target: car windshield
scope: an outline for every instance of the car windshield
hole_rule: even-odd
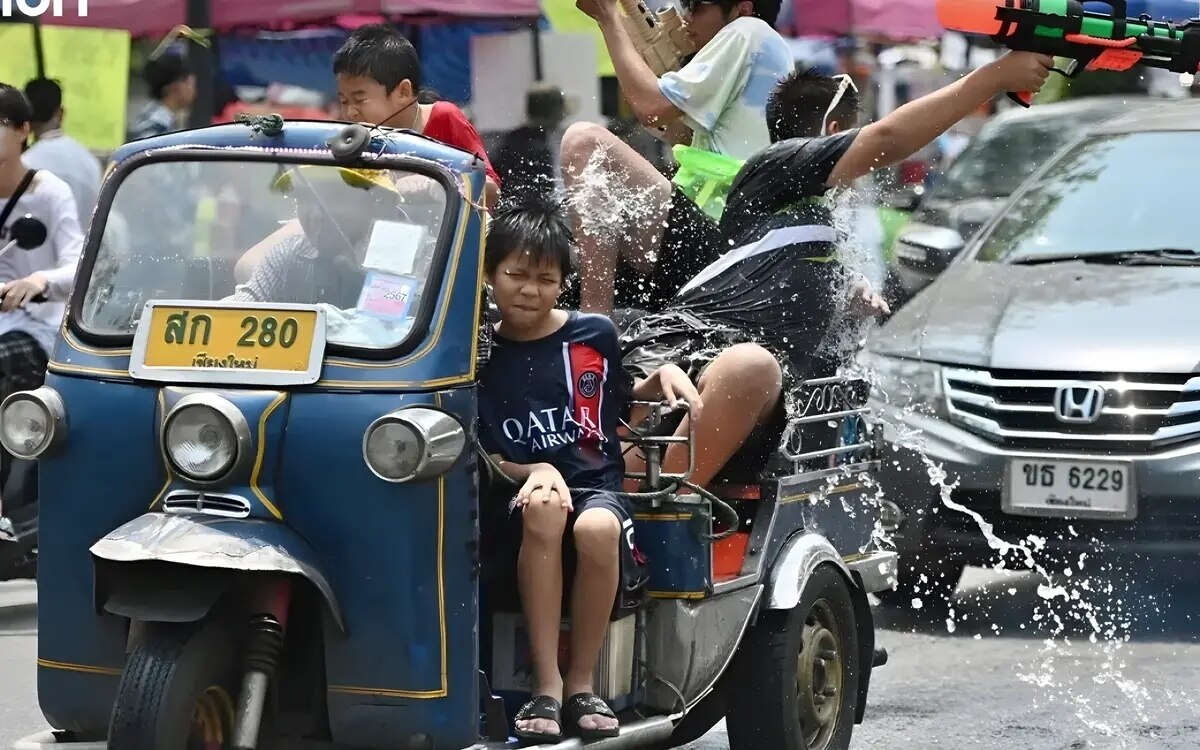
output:
[[[215,301],[317,305],[326,309],[328,343],[378,349],[395,347],[407,337],[426,287],[429,268],[442,231],[447,199],[442,183],[426,175],[400,170],[372,170],[263,161],[209,160],[156,162],[134,169],[120,184],[106,219],[105,229],[85,293],[80,322],[85,329],[101,335],[132,335],[147,300]]]
[[[1004,198],[1014,193],[1025,180],[1073,138],[1080,135],[1083,128],[1112,114],[1109,110],[1086,110],[1067,117],[1032,118],[984,129],[975,140],[954,162],[943,177],[932,189],[927,201],[956,201],[977,198]]]
[[[1073,257],[1171,248],[1184,251],[1200,249],[1200,237],[1187,219],[1195,209],[1195,196],[1190,190],[1200,165],[1200,132],[1149,132],[1090,138],[1065,154],[1019,196],[981,241],[976,258],[985,261],[1037,262],[1038,258]]]

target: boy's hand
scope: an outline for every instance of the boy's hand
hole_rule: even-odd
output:
[[[679,401],[685,401],[689,407],[689,411],[693,418],[701,411],[703,405],[699,392],[685,372],[676,365],[667,364],[656,372],[664,398],[672,408],[676,407]]]
[[[537,464],[532,469],[524,485],[516,496],[517,507],[523,508],[532,503],[542,503],[559,502],[561,506],[569,511],[573,510],[569,491],[565,481],[559,471],[549,464]]]
[[[861,317],[877,317],[890,314],[890,307],[881,295],[877,294],[869,281],[865,277],[860,277],[850,285],[851,297],[851,307],[853,312]]]
[[[598,22],[603,22],[619,16],[615,0],[576,0],[576,7],[590,17]]]
[[[1037,93],[1045,83],[1054,65],[1054,58],[1049,55],[1014,51],[1006,54],[988,65],[997,92],[1024,92]]]

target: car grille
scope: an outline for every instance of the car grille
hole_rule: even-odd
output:
[[[1014,371],[944,368],[943,381],[950,416],[958,424],[1002,447],[1021,450],[1060,451],[1114,454],[1143,454],[1161,451],[1200,437],[1200,377],[1169,375]],[[1060,417],[1055,399],[1061,388],[1103,387],[1102,407],[1092,421],[1074,424]]]
[[[242,497],[234,495],[203,493],[187,490],[174,492],[168,495],[163,504],[165,512],[175,514],[195,513],[225,517],[242,518],[249,516],[251,510],[249,501]]]

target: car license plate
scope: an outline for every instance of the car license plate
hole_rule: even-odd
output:
[[[325,313],[314,306],[305,306],[203,303],[190,305],[185,302],[149,302],[139,322],[131,365],[131,374],[149,379],[284,385],[315,382],[319,377],[325,342]]]
[[[1009,514],[1085,518],[1134,519],[1137,511],[1132,464],[1109,462],[1088,462],[1024,459],[1014,459],[1010,464],[1004,495],[1004,511]]]

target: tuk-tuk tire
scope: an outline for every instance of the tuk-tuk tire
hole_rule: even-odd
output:
[[[208,715],[219,723],[223,748],[232,746],[234,717],[240,680],[241,654],[236,623],[207,620],[197,623],[147,623],[145,632],[126,662],[113,707],[108,740],[108,750],[186,750],[194,713],[204,696]]]
[[[764,610],[747,633],[731,666],[733,673],[726,692],[728,733],[730,750],[848,750],[856,719],[860,680],[865,668],[860,653],[854,602],[849,584],[841,571],[831,564],[818,565],[806,581],[797,607],[789,610]],[[810,748],[801,727],[798,697],[801,646],[805,621],[819,602],[825,602],[836,621],[843,664],[840,697],[841,705],[832,734],[823,742]]]

